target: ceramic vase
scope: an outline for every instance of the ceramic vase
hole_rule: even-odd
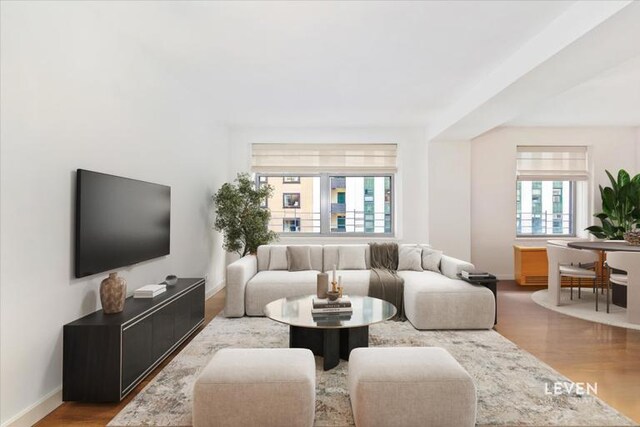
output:
[[[328,275],[325,273],[319,273],[317,276],[317,297],[321,299],[327,298],[328,284]]]
[[[100,286],[100,296],[104,314],[113,314],[123,312],[126,295],[126,279],[117,276],[117,272],[109,273],[109,277],[103,280]]]

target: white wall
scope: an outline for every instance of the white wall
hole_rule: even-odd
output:
[[[636,129],[636,170],[639,174],[640,172],[640,127]]]
[[[489,132],[471,141],[471,260],[478,267],[492,272],[503,278],[513,278],[513,243],[532,246],[543,245],[546,239],[515,239],[515,166],[517,145],[584,145],[590,147],[593,179],[590,183],[589,194],[589,219],[595,207],[600,207],[600,200],[596,185],[609,183],[604,170],[616,171],[623,167],[631,173],[638,173],[637,152],[637,129],[631,128],[546,128],[502,127]]]
[[[415,242],[429,242],[429,230],[428,185],[428,152],[425,137],[426,131],[422,128],[406,127],[408,128],[232,128],[229,133],[231,148],[229,162],[231,166],[229,178],[233,179],[237,172],[250,171],[250,148],[253,143],[397,143],[399,152],[399,172],[396,177],[395,194],[396,220],[396,236],[400,241]],[[375,239],[369,238],[330,237],[321,239],[314,238],[308,239],[293,236],[281,238],[281,242],[302,242],[311,241],[317,243],[341,241],[370,241]]]
[[[35,404],[45,402],[18,422],[30,426],[42,412],[59,404],[62,369],[62,325],[100,308],[98,286],[107,273],[78,280],[72,274],[73,251],[74,171],[80,167],[170,185],[172,189],[171,255],[121,270],[131,291],[145,283],[157,282],[169,273],[197,278],[209,274],[208,289],[221,282],[224,260],[218,236],[211,232],[211,196],[227,177],[227,129],[210,123],[173,80],[161,60],[117,34],[117,26],[106,24],[90,8],[66,8],[62,4],[3,2],[1,28],[1,114],[1,299],[1,423],[12,423]]]
[[[465,260],[470,260],[470,248],[471,226],[470,213],[471,145],[470,141],[429,141],[429,228],[430,242],[434,247],[442,250],[447,254]]]

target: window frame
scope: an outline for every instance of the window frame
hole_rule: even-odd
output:
[[[285,184],[299,184],[301,183],[300,176],[298,175],[283,175],[282,178],[282,183]],[[297,180],[293,180],[287,181],[286,178],[297,178]]]
[[[290,218],[283,218],[282,228],[282,232],[279,232],[287,235],[292,234],[296,234],[301,232],[298,231],[285,231],[286,229],[285,221],[295,221],[296,227],[298,229],[300,229],[301,225],[301,221],[300,217],[294,217]]]
[[[395,238],[396,234],[396,217],[397,213],[396,204],[396,174],[388,172],[384,173],[378,173],[374,172],[366,173],[361,172],[357,173],[332,172],[312,173],[301,173],[295,174],[283,172],[284,173],[266,172],[255,172],[254,177],[256,183],[260,183],[260,177],[282,177],[286,176],[309,177],[320,177],[320,232],[277,232],[279,236],[285,237],[303,237],[342,238],[346,237],[355,238],[365,237],[366,238]],[[332,232],[330,228],[331,214],[331,184],[330,179],[335,176],[344,177],[390,177],[390,182],[391,198],[390,202],[391,206],[390,211],[391,221],[390,219],[391,232],[378,233],[372,232],[351,232],[347,231],[339,232]],[[283,191],[283,206],[284,204],[284,193]],[[288,209],[300,209],[298,208],[285,208]]]
[[[545,181],[543,180],[528,179],[524,180],[516,180],[516,205],[515,228],[516,238],[521,239],[538,239],[561,238],[573,238],[577,237],[577,202],[577,181],[568,179],[553,181],[570,182],[569,191],[569,209],[571,222],[569,234],[557,234],[553,233],[549,234],[526,234],[518,233],[518,216],[517,205],[522,203],[522,194],[520,194],[520,198],[518,200],[517,187],[518,182],[534,182]],[[554,214],[552,211],[551,228],[553,229]],[[552,203],[555,203],[553,201],[555,189],[552,188]],[[522,217],[520,217],[520,222],[522,221]]]
[[[282,195],[282,208],[285,209],[300,209],[302,208],[301,199],[301,193],[299,192],[283,192]],[[288,206],[285,204],[285,200],[287,195],[291,196],[292,195],[297,195],[298,201],[298,206]]]

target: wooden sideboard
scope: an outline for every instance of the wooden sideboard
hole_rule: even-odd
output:
[[[127,298],[123,312],[115,314],[105,314],[100,310],[64,326],[63,335],[63,401],[117,402],[125,396],[204,322],[205,279],[179,279],[177,285],[167,288],[166,292],[151,299],[141,299]]]

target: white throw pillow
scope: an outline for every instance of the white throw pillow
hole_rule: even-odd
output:
[[[274,246],[270,248],[269,270],[288,270],[287,253],[286,246]]]
[[[422,269],[440,273],[440,264],[443,252],[438,250],[433,249],[429,247],[423,246],[422,249]]]
[[[366,270],[365,248],[360,246],[340,246],[338,249],[338,269],[343,270]]]
[[[404,270],[423,271],[422,264],[422,248],[415,246],[412,247],[408,246],[403,246],[399,248],[398,261],[398,270]]]

